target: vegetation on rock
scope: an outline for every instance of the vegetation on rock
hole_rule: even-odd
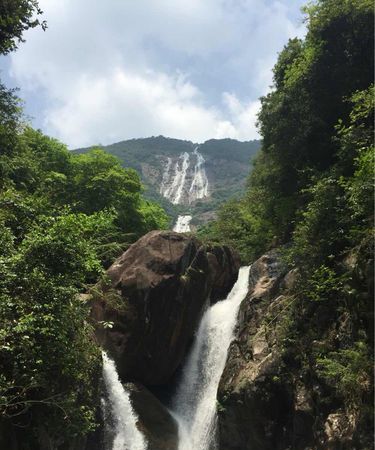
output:
[[[319,0],[305,8],[307,31],[305,40],[291,39],[280,55],[274,70],[274,88],[263,100],[258,123],[263,139],[262,149],[256,160],[243,198],[224,205],[217,220],[201,230],[200,235],[206,239],[231,244],[240,251],[245,262],[250,262],[270,248],[285,245],[284,257],[290,268],[298,268],[299,281],[293,293],[293,300],[283,313],[287,324],[284,335],[287,355],[285,370],[291,370],[311,387],[319,384],[321,395],[315,395],[316,415],[339,411],[355,415],[354,448],[367,448],[371,441],[373,342],[373,257],[371,246],[373,239],[374,146],[373,27],[374,12],[372,3],[365,0]]]

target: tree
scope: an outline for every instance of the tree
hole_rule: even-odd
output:
[[[37,0],[1,0],[0,5],[0,54],[6,54],[12,51],[16,50],[19,42],[24,42],[23,33],[30,28],[34,28],[40,26],[44,29],[46,29],[46,21],[41,21],[38,17],[43,13],[40,8]]]

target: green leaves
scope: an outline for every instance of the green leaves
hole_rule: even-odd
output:
[[[6,54],[16,49],[18,42],[23,42],[23,33],[30,28],[40,26],[44,29],[46,28],[46,24],[44,21],[40,21],[37,16],[42,14],[42,13],[37,0],[3,0],[0,4],[0,53]]]
[[[166,215],[160,207],[143,199],[140,179],[135,171],[122,168],[117,159],[99,150],[83,155],[72,155],[63,144],[27,127],[21,127],[13,102],[17,99],[12,94],[4,91],[4,122],[0,116],[0,140],[5,142],[0,159],[1,182],[0,190],[0,420],[9,423],[27,421],[28,440],[34,440],[33,430],[47,427],[49,438],[71,442],[74,437],[85,434],[95,426],[95,412],[98,405],[99,391],[100,352],[93,338],[93,329],[89,324],[88,305],[79,299],[79,294],[91,283],[95,283],[105,267],[139,236],[153,228],[166,227]],[[0,86],[0,113],[2,96]]]
[[[332,269],[324,265],[321,265],[311,273],[306,281],[302,294],[306,298],[313,302],[339,301],[344,301],[349,289],[350,275],[346,273],[341,275],[339,275]]]
[[[365,342],[358,341],[351,348],[341,349],[335,352],[330,352],[326,357],[317,359],[318,368],[317,372],[337,393],[340,396],[344,397],[347,406],[356,408],[363,403],[363,392],[370,392],[371,386],[371,374],[372,368],[370,351]]]

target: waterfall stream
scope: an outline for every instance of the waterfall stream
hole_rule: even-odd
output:
[[[204,166],[205,160],[203,156],[198,151],[198,147],[196,147],[193,153],[196,157],[196,163],[194,167],[194,174],[192,182],[189,191],[189,204],[196,200],[204,198],[208,196],[208,181],[205,170]]]
[[[190,353],[186,361],[182,375],[172,407],[172,412],[179,425],[179,450],[214,450],[216,445],[216,398],[219,382],[226,362],[229,346],[233,338],[233,333],[236,322],[239,307],[248,290],[249,267],[240,268],[238,279],[226,299],[215,304],[208,309],[203,316]]]
[[[165,165],[160,188],[160,193],[175,205],[181,205],[179,204],[190,205],[195,201],[209,196],[209,184],[205,168],[205,160],[202,154],[198,150],[199,146],[197,146],[192,153],[185,152],[180,154],[174,164],[171,157],[167,157],[167,161]],[[189,214],[179,215],[173,230],[179,232],[186,232],[190,231],[190,222],[192,218]]]
[[[175,226],[174,225],[173,231],[175,231],[181,233],[185,232],[189,232],[191,231],[190,224],[192,217],[191,215],[181,215],[179,216],[178,217]]]
[[[186,177],[190,164],[190,154],[186,152],[181,154],[179,158],[175,164],[173,173],[172,174],[171,166],[172,162],[170,158],[168,158],[166,167],[164,172],[163,177],[162,183],[160,191],[162,195],[168,199],[174,204],[180,204],[181,200],[184,190]]]
[[[104,402],[110,410],[110,415],[113,421],[113,443],[111,443],[110,450],[147,450],[147,445],[144,437],[137,427],[137,417],[132,407],[129,393],[125,391],[123,386],[119,379],[114,362],[103,351],[103,377],[106,389],[107,398]]]
[[[233,332],[235,327],[239,307],[248,290],[249,267],[240,268],[238,279],[226,299],[219,302],[208,308],[202,318],[191,350],[186,360],[171,409],[172,414],[177,422],[179,431],[178,450],[216,450],[216,428],[217,424],[216,403],[217,391],[221,376],[224,369],[230,344],[234,336]],[[137,416],[132,407],[129,393],[125,389],[119,379],[114,362],[103,351],[103,376],[106,389],[105,409],[109,409],[109,414],[112,424],[110,450],[147,450],[147,444],[144,436],[137,427]]]

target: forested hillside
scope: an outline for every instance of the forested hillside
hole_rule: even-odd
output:
[[[140,175],[145,188],[146,197],[163,205],[174,221],[178,213],[190,213],[193,217],[193,223],[200,224],[204,223],[215,216],[216,211],[223,202],[233,197],[239,196],[245,187],[247,177],[252,165],[252,161],[260,147],[260,141],[241,142],[231,139],[211,139],[199,145],[191,142],[160,136],[142,139],[134,139],[100,147],[105,151],[119,158],[124,166],[134,168]],[[208,197],[192,203],[187,207],[174,205],[160,193],[164,173],[168,163],[168,158],[177,161],[179,157],[185,153],[192,153],[197,147],[204,158],[204,167],[207,175],[209,187],[208,192]],[[74,153],[85,153],[91,149],[77,149]]]

